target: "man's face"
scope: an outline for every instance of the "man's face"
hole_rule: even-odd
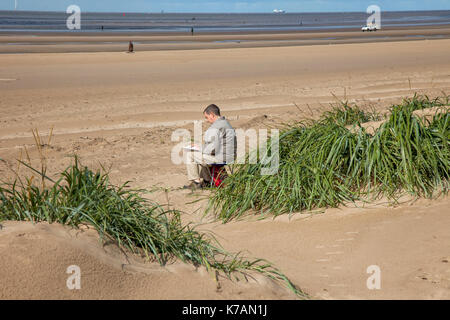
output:
[[[204,116],[207,121],[212,124],[213,123],[214,123],[217,118],[217,116],[212,113],[210,114],[204,113]]]

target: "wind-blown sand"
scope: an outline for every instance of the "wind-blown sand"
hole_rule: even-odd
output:
[[[169,188],[169,206],[184,210],[183,221],[204,222],[199,229],[214,231],[226,249],[234,251],[247,250],[250,256],[264,258],[275,263],[291,280],[316,298],[352,298],[437,299],[450,298],[450,234],[450,201],[448,197],[389,206],[380,204],[361,208],[329,209],[318,215],[301,214],[260,221],[251,218],[223,225],[202,216],[206,201],[186,204],[197,198],[186,191],[176,189],[186,182],[184,167],[171,164],[170,152],[175,143],[170,140],[172,132],[179,127],[192,129],[191,121],[201,118],[201,110],[210,103],[218,104],[235,128],[260,128],[282,122],[318,116],[335,98],[348,99],[365,107],[385,111],[387,106],[417,92],[436,96],[450,89],[450,40],[414,41],[285,47],[188,50],[123,53],[82,53],[0,54],[0,157],[12,166],[25,145],[34,164],[40,163],[30,128],[38,128],[46,144],[48,131],[54,125],[54,136],[49,146],[44,146],[50,175],[62,170],[72,161],[71,155],[78,154],[84,164],[97,168],[99,164],[112,165],[111,178],[116,184],[131,180],[132,186],[150,188],[157,186]],[[123,255],[110,245],[104,253],[93,230],[78,233],[56,225],[4,222],[0,234],[0,268],[0,298],[56,298],[249,299],[258,298],[291,299],[291,294],[268,283],[243,285],[222,280],[222,291],[216,292],[216,282],[204,272],[180,263],[164,268],[139,261],[122,271]],[[82,289],[76,292],[66,289],[66,267],[77,263],[82,269]],[[368,290],[366,268],[371,265],[381,266],[382,290]],[[12,176],[6,165],[0,162],[0,175],[4,179]],[[156,192],[151,196],[163,204],[167,202],[164,192]]]

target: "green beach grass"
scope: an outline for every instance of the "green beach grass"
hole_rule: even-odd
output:
[[[371,135],[362,124],[367,122],[383,120],[379,113],[362,111],[358,106],[344,103],[323,114],[319,120],[308,120],[288,125],[280,132],[279,143],[279,171],[274,175],[260,175],[263,164],[235,164],[232,175],[228,177],[222,187],[215,189],[210,198],[208,212],[213,211],[217,218],[227,222],[251,213],[263,216],[270,214],[277,215],[329,207],[334,207],[358,200],[370,201],[383,196],[394,201],[404,194],[428,198],[448,193],[450,161],[450,121],[448,109],[449,99],[447,95],[433,99],[426,96],[416,95],[412,98],[404,99],[401,104],[392,106],[388,115],[384,116],[385,121]],[[412,112],[433,107],[439,107],[431,119],[415,116]],[[269,147],[266,157],[271,157]]]
[[[20,161],[43,180],[37,184],[33,177],[29,178],[16,177],[15,181],[0,183],[0,221],[8,220],[56,223],[77,228],[81,225],[89,225],[95,227],[102,239],[113,240],[121,247],[141,256],[145,256],[151,261],[157,261],[162,265],[177,259],[198,266],[205,266],[209,272],[216,272],[216,282],[218,274],[223,274],[230,279],[236,278],[240,275],[251,278],[251,273],[259,273],[283,285],[301,298],[309,297],[298,288],[279,270],[269,262],[263,259],[248,259],[240,253],[234,254],[224,250],[212,234],[200,233],[191,225],[182,225],[180,217],[180,212],[176,210],[166,210],[161,206],[143,197],[144,190],[132,190],[127,185],[117,186],[111,184],[107,173],[103,170],[94,172],[80,164],[76,157],[74,163],[61,173],[56,181],[42,171],[38,171],[25,162]],[[48,186],[42,181],[47,181]]]

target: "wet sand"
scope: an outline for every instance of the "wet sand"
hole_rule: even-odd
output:
[[[363,32],[359,30],[336,30],[277,32],[239,32],[219,33],[195,32],[194,37],[189,33],[158,34],[146,32],[80,32],[76,33],[64,32],[14,32],[0,31],[0,53],[38,53],[91,52],[122,52],[127,50],[129,40],[134,42],[136,51],[187,50],[235,48],[298,46],[379,42],[445,39],[450,38],[450,26],[419,27],[387,28],[374,32]]]

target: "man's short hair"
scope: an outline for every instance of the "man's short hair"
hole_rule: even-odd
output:
[[[208,106],[204,111],[204,113],[205,113],[209,115],[209,114],[213,114],[219,116],[220,116],[220,110],[218,106],[214,104],[212,104]]]

